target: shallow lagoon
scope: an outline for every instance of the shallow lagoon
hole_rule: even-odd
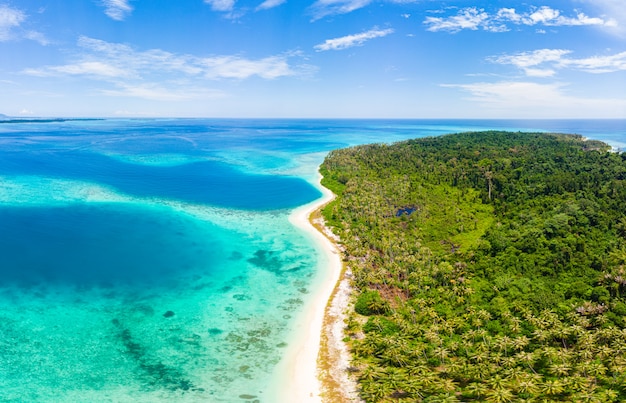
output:
[[[280,383],[273,372],[301,323],[298,316],[315,292],[324,270],[317,245],[289,224],[290,209],[317,199],[316,168],[329,150],[354,144],[384,142],[469,130],[495,129],[565,131],[609,141],[618,148],[626,143],[626,121],[443,121],[100,120],[38,123],[0,123],[0,330],[0,368],[6,371],[0,379],[0,401],[148,401],[263,401],[270,388]]]

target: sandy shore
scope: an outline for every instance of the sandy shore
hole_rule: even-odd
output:
[[[320,245],[325,255],[324,259],[328,267],[315,296],[308,304],[307,310],[303,315],[301,328],[296,331],[300,334],[296,344],[288,350],[278,369],[280,378],[286,380],[275,393],[277,402],[291,403],[306,402],[329,402],[331,398],[328,389],[328,379],[345,374],[348,358],[348,353],[342,340],[343,314],[349,299],[349,291],[346,287],[347,281],[342,281],[342,267],[341,254],[336,244],[329,239],[330,231],[326,235],[315,229],[310,220],[311,215],[322,206],[332,200],[334,196],[329,190],[320,186],[323,196],[320,200],[298,209],[289,217],[293,225],[309,233]],[[334,355],[332,362],[326,362],[326,367],[342,366],[339,368],[327,368],[321,373],[318,359],[322,341],[326,351]],[[344,389],[348,396],[355,388],[345,375],[345,380],[340,380],[340,389]],[[332,402],[336,402],[337,392],[333,392]],[[334,299],[329,306],[331,295]],[[352,399],[342,400],[341,401],[352,401]]]

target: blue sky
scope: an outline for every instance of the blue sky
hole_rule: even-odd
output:
[[[394,118],[626,118],[626,7],[623,0],[538,0],[534,2],[450,0],[95,0],[0,0],[0,112],[12,116],[138,117],[269,117]]]

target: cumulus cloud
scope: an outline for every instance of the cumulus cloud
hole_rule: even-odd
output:
[[[567,118],[593,116],[610,118],[622,116],[624,108],[626,108],[626,99],[581,98],[568,95],[566,91],[567,85],[554,83],[548,84],[541,84],[530,82],[502,81],[494,83],[448,84],[442,86],[459,89],[470,94],[467,100],[478,103],[485,114],[500,118],[502,117],[525,118],[560,117]]]
[[[0,42],[12,40],[26,39],[34,41],[45,46],[50,43],[48,39],[42,33],[31,30],[26,30],[22,28],[23,23],[27,20],[27,15],[21,10],[4,5],[0,5]]]
[[[204,0],[205,3],[209,4],[214,11],[217,11],[226,12],[234,10],[235,0]]]
[[[285,0],[266,0],[256,8],[258,9],[256,10],[265,10],[273,8],[283,4],[287,1]]]
[[[395,31],[392,29],[379,29],[375,28],[362,33],[326,40],[323,44],[319,44],[314,47],[317,51],[340,50],[363,45],[367,40],[387,36]]]
[[[313,16],[313,20],[315,20],[329,16],[344,14],[363,8],[375,2],[375,0],[316,0],[310,8],[309,11]],[[396,4],[406,4],[419,2],[421,0],[377,0],[377,2],[386,2]],[[403,14],[403,16],[409,16],[409,14]]]
[[[65,75],[84,75],[105,78],[124,78],[129,76],[129,73],[121,68],[105,63],[97,61],[85,61],[72,64],[57,66],[53,66],[43,69],[27,69],[23,72],[29,75],[42,77],[46,76]]]
[[[579,70],[591,73],[607,73],[626,70],[626,51],[612,55],[596,56],[579,59],[568,57],[573,51],[561,49],[540,49],[529,52],[522,52],[509,55],[492,56],[486,60],[498,64],[508,64],[513,65],[523,70],[527,76],[534,77],[549,77],[556,74],[556,69],[564,69],[566,68]]]
[[[104,95],[140,97],[158,100],[178,100],[185,92],[194,97],[215,96],[215,90],[201,90],[203,82],[228,79],[233,80],[245,80],[255,77],[270,80],[307,73],[305,67],[291,65],[289,59],[298,55],[273,55],[258,59],[251,59],[238,55],[229,55],[206,57],[172,53],[157,49],[139,51],[126,44],[113,43],[82,36],[77,43],[82,50],[72,62],[65,64],[25,69],[22,74],[43,77],[58,76],[81,77],[110,84],[115,88],[101,91]]]
[[[511,55],[492,56],[487,59],[493,63],[500,64],[511,64],[523,70],[528,76],[539,77],[549,77],[554,75],[555,71],[551,68],[537,68],[537,66],[544,65],[547,63],[558,64],[564,55],[571,53],[569,50],[555,49],[542,49],[529,52],[523,52]]]
[[[109,89],[100,91],[100,93],[107,96],[140,98],[149,100],[166,101],[172,102],[199,99],[220,98],[226,95],[223,92],[209,89],[193,88],[166,88],[158,84],[151,83],[145,84],[137,84],[133,85],[120,83],[116,89]]]
[[[276,79],[280,77],[293,75],[294,73],[284,56],[272,56],[257,60],[251,60],[235,56],[222,56],[202,59],[199,64],[205,67],[204,72],[205,77],[213,79],[223,78],[238,79],[245,79],[254,76],[258,76],[265,79]]]
[[[320,19],[328,16],[340,14],[346,14],[364,7],[370,4],[374,0],[318,0],[309,8],[314,20]]]
[[[22,22],[26,19],[26,15],[20,10],[8,7],[7,5],[0,5],[0,41],[5,41],[9,40],[12,36],[12,29],[19,27]]]
[[[626,52],[622,52],[613,55],[597,56],[581,59],[567,59],[561,60],[561,65],[563,66],[577,69],[592,73],[607,73],[619,71],[626,71]]]
[[[460,10],[456,16],[446,17],[427,17],[423,23],[429,26],[428,31],[448,31],[454,33],[465,29],[476,30],[484,26],[489,21],[490,17],[484,10],[471,7]]]
[[[582,0],[587,3],[592,7],[595,8],[604,15],[608,17],[611,24],[607,24],[606,28],[610,32],[614,33],[621,37],[626,37],[626,8],[623,0]]]
[[[46,46],[50,44],[50,42],[46,36],[39,32],[35,31],[26,31],[24,34],[24,38],[37,42],[42,45]]]
[[[581,12],[576,12],[574,16],[566,16],[559,10],[544,6],[538,8],[532,7],[529,11],[520,13],[514,8],[502,8],[493,13],[474,7],[469,7],[459,10],[456,15],[441,17],[427,17],[424,22],[429,32],[444,31],[455,33],[465,29],[476,30],[480,29],[493,32],[501,32],[508,31],[511,25],[542,26],[610,26],[616,22],[614,20],[597,17],[590,17]]]
[[[25,70],[24,72],[31,75],[86,75],[104,78],[141,78],[151,74],[168,73],[174,72],[185,76],[204,77],[210,79],[245,79],[255,76],[268,79],[273,79],[296,74],[289,64],[287,55],[271,56],[257,60],[253,60],[238,56],[217,56],[204,58],[188,55],[180,55],[157,49],[138,51],[125,44],[113,43],[86,37],[80,37],[78,45],[86,51],[80,56],[78,61],[64,65]]]
[[[105,8],[105,14],[111,18],[115,20],[120,21],[124,20],[133,10],[132,5],[131,7],[128,0],[102,0],[102,3]]]

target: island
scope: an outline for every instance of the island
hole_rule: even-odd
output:
[[[322,183],[337,196],[321,210],[325,224],[337,236],[353,298],[342,326],[351,361],[342,371],[356,381],[359,398],[367,402],[459,402],[482,401],[601,402],[626,401],[626,154],[613,152],[608,145],[576,135],[490,131],[444,135],[389,144],[373,144],[332,151],[321,165]],[[322,370],[323,396],[341,401],[341,391],[324,367],[324,336],[322,340]]]

